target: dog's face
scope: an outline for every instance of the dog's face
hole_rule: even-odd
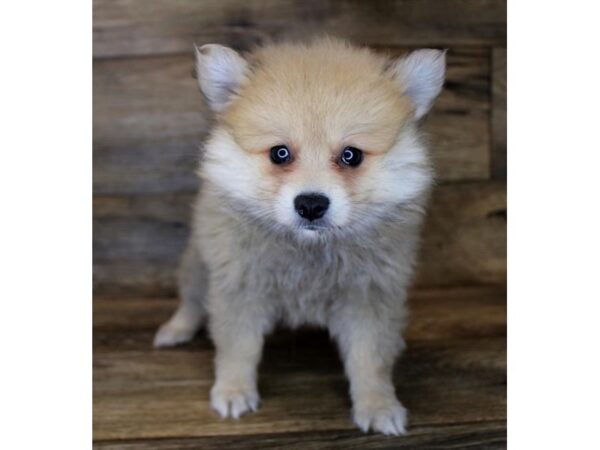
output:
[[[204,46],[197,51],[197,72],[201,88],[218,117],[218,124],[207,144],[201,175],[218,187],[224,202],[241,213],[274,229],[293,231],[299,236],[309,238],[335,233],[360,232],[382,220],[392,220],[399,205],[409,204],[424,194],[431,181],[431,172],[426,153],[415,130],[415,121],[425,114],[442,88],[445,64],[443,52],[432,50],[418,51],[405,58],[392,62],[365,49],[357,49],[339,41],[327,39],[308,45],[278,45],[259,50],[247,61],[231,49],[214,45]]]

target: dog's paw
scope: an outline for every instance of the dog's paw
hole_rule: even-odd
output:
[[[363,432],[367,432],[371,430],[382,433],[386,435],[399,435],[406,434],[407,416],[407,411],[398,400],[386,398],[373,402],[368,402],[355,406],[354,411],[354,421]]]
[[[230,417],[236,419],[246,413],[257,411],[260,401],[259,393],[255,389],[236,386],[224,386],[216,384],[211,391],[211,406],[216,411],[224,418]]]
[[[165,347],[169,347],[188,342],[195,336],[195,328],[181,326],[168,321],[161,326],[154,337],[153,346],[157,348]]]

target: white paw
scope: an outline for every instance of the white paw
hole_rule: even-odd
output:
[[[354,408],[354,421],[363,432],[367,432],[371,430],[382,433],[386,435],[397,435],[406,434],[407,416],[407,411],[397,399],[382,399],[382,401],[366,403]]]
[[[260,398],[256,389],[238,387],[236,386],[219,386],[215,384],[211,391],[211,406],[216,411],[224,418],[230,417],[237,419],[245,413],[257,411],[260,402]]]
[[[158,348],[163,347],[170,347],[190,341],[195,336],[195,329],[188,327],[179,326],[169,321],[160,327],[155,336],[153,342],[153,346]]]

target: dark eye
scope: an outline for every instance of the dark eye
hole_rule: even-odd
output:
[[[343,151],[341,157],[341,162],[346,165],[353,167],[360,165],[363,159],[363,155],[362,151],[354,147],[347,146]]]
[[[287,147],[283,145],[279,145],[271,148],[270,152],[270,156],[271,160],[274,164],[283,164],[289,162],[291,159],[291,153]]]

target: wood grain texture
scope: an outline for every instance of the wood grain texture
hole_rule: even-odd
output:
[[[370,1],[350,0],[255,0],[250,2],[238,0],[95,0],[93,7],[94,24],[93,51],[95,58],[188,52],[193,42],[203,43],[216,42],[242,49],[273,39],[291,39],[326,33],[348,38],[360,43],[371,44],[449,47],[460,46],[487,45],[506,46],[506,0],[374,0]]]
[[[190,345],[168,350],[150,349],[151,335],[175,305],[175,299],[149,299],[97,298],[94,302],[94,437],[96,446],[111,448],[269,448],[286,443],[301,448],[320,448],[324,446],[360,448],[399,448],[410,443],[418,446],[459,444],[462,449],[487,443],[493,448],[501,448],[505,440],[506,400],[506,362],[505,337],[506,315],[505,291],[493,288],[463,290],[414,291],[410,297],[412,316],[407,336],[408,349],[398,365],[394,377],[399,396],[411,411],[410,435],[406,438],[387,438],[356,432],[350,418],[348,388],[337,352],[326,333],[321,331],[279,331],[268,338],[260,371],[260,388],[264,403],[259,413],[247,416],[238,421],[223,421],[209,410],[208,394],[212,381],[213,347],[202,332]]]
[[[193,61],[190,55],[184,56],[98,61],[94,63],[93,141],[94,189],[95,194],[142,194],[196,191],[197,186],[196,170],[201,145],[211,123],[211,116],[191,75]],[[424,125],[424,131],[430,136],[434,163],[440,180],[485,179],[489,178],[490,140],[489,120],[490,114],[489,51],[481,49],[455,49],[448,53],[448,80],[444,91]],[[404,49],[381,49],[391,55],[400,55]]]
[[[94,300],[94,448],[113,449],[297,449],[506,448],[506,0],[255,0],[94,0],[93,83],[94,292],[101,295]],[[278,331],[268,338],[260,374],[260,388],[264,403],[259,413],[236,421],[222,421],[208,409],[208,394],[213,378],[213,346],[202,331],[189,345],[161,352],[150,347],[155,328],[170,316],[175,306],[174,272],[189,232],[190,205],[198,186],[195,171],[201,144],[213,120],[191,75],[193,43],[219,42],[243,51],[268,40],[301,39],[326,32],[395,56],[417,47],[449,48],[447,81],[443,93],[422,126],[430,137],[438,179],[425,229],[417,287],[409,296],[412,317],[407,332],[408,348],[394,372],[398,394],[411,413],[409,435],[401,438],[362,434],[352,425],[347,385],[337,351],[325,332],[316,330]],[[493,286],[456,287],[486,283]]]
[[[193,61],[191,57],[164,57],[135,60],[115,60],[94,62],[93,136],[94,194],[154,193],[193,191],[198,187],[194,173],[197,166],[200,145],[208,129],[210,118],[191,73]]]
[[[507,449],[506,430],[505,421],[493,421],[459,425],[413,426],[409,435],[397,438],[380,435],[365,435],[357,431],[348,430],[321,432],[307,431],[292,433],[277,433],[253,435],[162,439],[139,439],[110,441],[100,441],[94,444],[93,448],[116,450],[151,450],[195,449],[212,450],[233,449],[237,450],[256,449],[278,449],[303,450],[318,449],[363,450],[374,449],[385,450],[408,449],[414,450],[419,449],[473,449],[482,450]]]
[[[507,52],[505,48],[494,48],[492,54],[492,114],[491,118],[492,130],[491,173],[494,178],[505,179],[507,175]]]
[[[126,197],[95,196],[94,202],[94,288],[96,293],[129,294],[134,293],[150,296],[175,295],[174,274],[187,238],[192,194],[161,195]],[[426,224],[417,284],[421,286],[441,286],[486,283],[504,283],[506,279],[506,186],[504,182],[474,182],[440,185],[434,191]]]
[[[475,283],[506,283],[506,233],[507,211],[506,183],[502,181],[477,183],[456,183],[440,186],[435,190],[430,205],[423,236],[423,244],[418,272],[417,284],[423,286],[469,285]]]

